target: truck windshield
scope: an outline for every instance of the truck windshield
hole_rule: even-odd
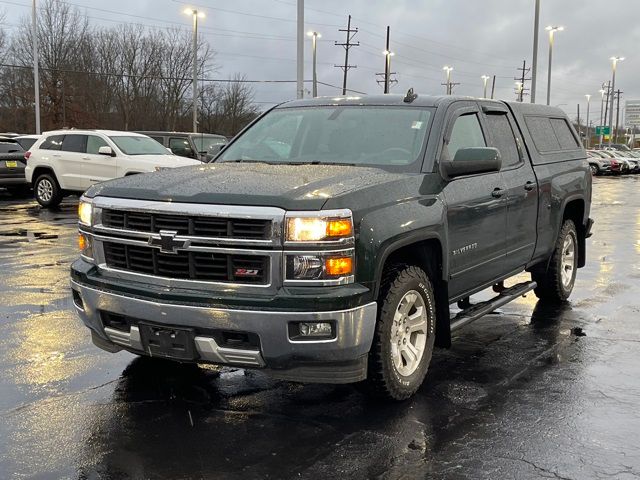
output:
[[[424,143],[431,116],[431,109],[415,107],[338,106],[275,109],[266,115],[226,149],[218,161],[256,161],[272,163],[290,163],[346,164],[387,166],[407,166],[417,161]]]
[[[166,148],[155,140],[148,137],[140,136],[111,136],[109,137],[125,155],[168,155],[169,153]]]

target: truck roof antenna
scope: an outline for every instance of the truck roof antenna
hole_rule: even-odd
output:
[[[413,88],[409,88],[403,100],[406,103],[412,103],[418,96],[419,95],[415,94]]]

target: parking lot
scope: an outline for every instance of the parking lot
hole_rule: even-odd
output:
[[[76,198],[67,198],[57,211],[42,210],[31,198],[13,199],[0,192],[0,468],[1,478],[479,478],[635,478],[640,476],[640,291],[640,176],[594,178],[593,200],[594,236],[588,240],[588,263],[580,272],[571,302],[558,308],[544,308],[532,293],[456,333],[451,350],[436,350],[425,384],[414,398],[401,404],[371,402],[356,386],[306,385],[275,381],[258,371],[172,364],[138,357],[125,352],[110,354],[96,348],[74,311],[68,284],[69,265],[76,257]]]

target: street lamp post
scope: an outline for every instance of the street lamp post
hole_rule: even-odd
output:
[[[192,129],[195,134],[198,130],[198,118],[197,109],[198,93],[197,76],[198,72],[197,53],[197,40],[198,18],[204,18],[204,13],[192,8],[187,8],[183,12],[188,15],[192,15],[193,21],[193,40],[192,44],[193,66],[192,92],[193,100],[193,122]]]
[[[599,92],[601,95],[601,102],[600,117],[600,121],[599,125],[600,127],[599,144],[601,148],[603,141],[603,134],[604,110],[604,97],[606,92],[604,88],[599,90]]]
[[[446,92],[447,96],[452,94],[451,83],[451,72],[454,68],[449,66],[444,66],[443,69],[446,73]]]
[[[35,133],[39,135],[41,132],[40,113],[39,72],[38,38],[37,25],[36,0],[33,0],[32,5],[32,37],[33,59],[34,85],[35,127]]]
[[[611,131],[609,137],[609,146],[613,145],[612,144],[613,136],[613,112],[614,104],[615,82],[617,66],[617,63],[623,61],[624,57],[617,56],[613,56],[609,58],[612,62],[612,73],[611,96],[609,116],[609,123]]]
[[[490,78],[490,77],[486,75],[482,75],[481,78],[483,81],[483,98],[487,99],[487,89],[488,81]]]
[[[586,148],[590,148],[590,128],[589,124],[590,108],[590,100],[591,96],[590,94],[586,94],[585,96],[587,100],[586,124]]]
[[[555,32],[564,30],[564,27],[560,26],[547,26],[546,29],[549,33],[549,47],[548,70],[547,95],[547,105],[550,105],[551,87],[551,78],[552,60],[554,40],[554,36]]]
[[[396,54],[388,49],[383,51],[383,55],[385,55],[385,62],[384,85],[384,94],[388,94],[390,90],[390,86],[391,64],[391,57]]]
[[[312,94],[314,98],[318,96],[317,87],[317,39],[322,37],[320,33],[314,31],[310,31],[306,34],[311,37],[312,41],[312,59],[313,67],[312,90]]]
[[[540,0],[535,0],[534,26],[533,45],[533,50],[531,85],[531,103],[535,103],[536,99],[537,73],[538,44],[539,27],[540,9]]]

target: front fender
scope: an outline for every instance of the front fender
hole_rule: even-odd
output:
[[[448,257],[446,253],[447,240],[445,227],[446,223],[446,214],[445,205],[437,195],[429,198],[412,199],[404,202],[388,205],[370,212],[365,215],[360,222],[359,235],[357,243],[357,270],[358,280],[363,283],[374,283],[377,288],[385,261],[395,250],[417,242],[436,238],[442,246],[442,277],[445,281],[448,277]]]

